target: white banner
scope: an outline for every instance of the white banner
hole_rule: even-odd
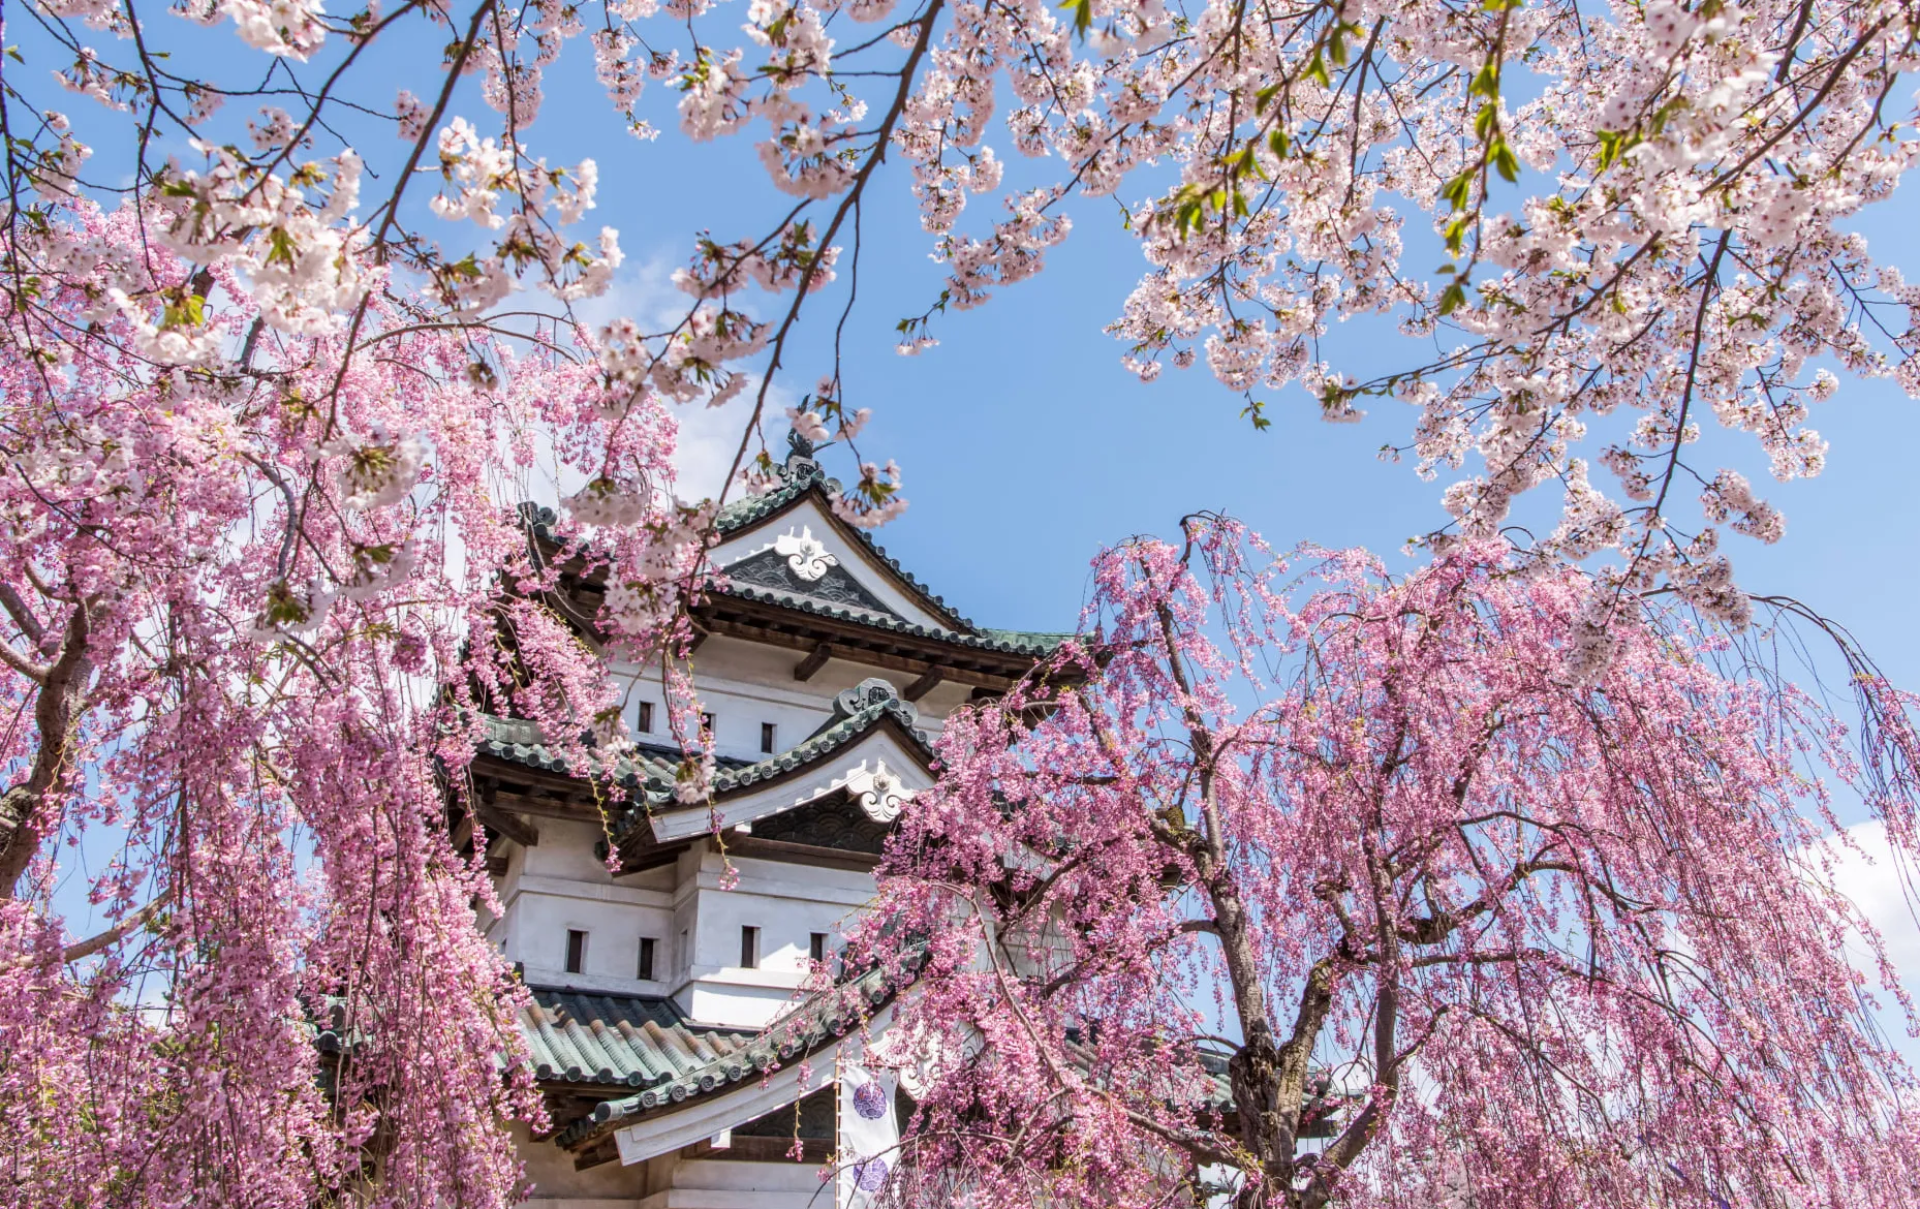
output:
[[[864,1209],[876,1202],[891,1170],[898,1160],[899,1130],[894,1111],[896,1076],[891,1072],[874,1072],[849,1057],[843,1057],[839,1074],[836,1209]]]

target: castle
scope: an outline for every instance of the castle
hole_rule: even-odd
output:
[[[839,486],[826,478],[806,442],[797,439],[772,488],[723,509],[712,559],[720,578],[695,611],[694,683],[718,764],[710,804],[680,805],[670,791],[681,754],[668,734],[661,686],[615,664],[636,683],[624,720],[638,746],[624,775],[637,805],[608,825],[588,783],[572,775],[530,722],[495,717],[473,767],[475,809],[460,838],[483,830],[503,914],[481,921],[533,993],[522,1023],[553,1131],[518,1139],[534,1189],[526,1209],[832,1209],[836,1190],[819,1179],[847,1116],[832,1080],[840,1050],[859,1032],[843,993],[864,994],[875,1025],[884,1028],[889,989],[854,983],[839,996],[808,995],[817,962],[832,962],[839,934],[874,894],[873,871],[893,820],[930,781],[930,742],[952,710],[977,697],[1002,693],[1066,636],[986,629],[968,622],[830,507]],[[526,519],[543,556],[568,566],[549,513],[530,509]],[[604,588],[587,575],[562,575],[584,616],[592,616]],[[608,871],[607,844],[618,846],[620,872]]]

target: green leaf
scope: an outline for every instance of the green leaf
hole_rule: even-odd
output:
[[[1283,129],[1276,127],[1270,133],[1268,137],[1268,145],[1276,157],[1284,159],[1289,155],[1289,138]]]
[[[1600,130],[1596,132],[1599,143],[1599,155],[1597,171],[1604,171],[1628,151],[1643,141],[1637,132],[1621,132]]]
[[[1469,89],[1469,95],[1485,97],[1489,100],[1497,100],[1500,94],[1499,83],[1499,60],[1489,60],[1472,79]]]
[[[1438,309],[1441,316],[1449,315],[1465,303],[1465,295],[1462,283],[1456,281],[1449,284],[1441,294]]]
[[[1092,15],[1091,0],[1064,0],[1059,7],[1063,10],[1071,10],[1073,14],[1073,24],[1077,35],[1084,39],[1092,24]]]
[[[1510,147],[1503,138],[1495,142],[1492,147],[1492,154],[1495,167],[1503,179],[1511,183],[1518,181],[1519,167],[1517,159]]]
[[[295,265],[295,245],[292,239],[283,228],[275,227],[269,232],[269,250],[265,263],[269,265],[281,264],[290,269]]]
[[[1305,70],[1306,76],[1326,87],[1331,87],[1330,75],[1320,50],[1316,49]]]

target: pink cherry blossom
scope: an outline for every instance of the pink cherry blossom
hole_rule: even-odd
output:
[[[1230,520],[1194,517],[1183,548],[1140,538],[1100,557],[1080,639],[1005,698],[949,718],[937,746],[943,778],[906,813],[885,859],[876,907],[847,958],[920,967],[890,1027],[889,1060],[919,1090],[889,1198],[903,1205],[1096,1206],[1188,1203],[1223,1185],[1237,1206],[1534,1209],[1541,1205],[1893,1206],[1920,1197],[1920,1086],[1868,1020],[1875,1000],[1914,1019],[1872,928],[1835,887],[1825,847],[1837,794],[1859,793],[1911,855],[1916,834],[1914,699],[1863,675],[1872,726],[1857,744],[1811,699],[1752,670],[1738,649],[1677,611],[1616,620],[1605,670],[1571,678],[1592,585],[1575,572],[1523,564],[1495,544],[1465,545],[1398,583],[1364,554],[1309,552],[1303,577]],[[1880,956],[1875,975],[1848,964],[1850,942]]]
[[[0,689],[14,722],[0,734],[0,1049],[0,1145],[14,1202],[40,1205],[512,1205],[524,1190],[507,1123],[543,1121],[515,1022],[524,991],[475,926],[474,903],[496,910],[482,842],[457,850],[447,819],[464,808],[480,710],[528,719],[582,772],[600,767],[618,745],[583,741],[618,696],[604,663],[549,601],[559,572],[532,559],[525,523],[497,494],[524,475],[527,433],[548,434],[553,456],[625,500],[595,516],[595,561],[620,591],[593,626],[636,660],[671,656],[686,638],[682,610],[711,513],[671,502],[672,420],[652,395],[620,385],[626,406],[609,416],[606,380],[580,335],[549,329],[533,348],[416,322],[416,305],[389,293],[369,302],[355,335],[290,333],[252,305],[232,269],[199,270],[140,240],[165,214],[102,213],[80,203],[61,225],[15,227],[0,260],[48,284],[0,309],[7,476],[0,486]],[[96,936],[72,935],[50,896],[75,878],[105,920]]]

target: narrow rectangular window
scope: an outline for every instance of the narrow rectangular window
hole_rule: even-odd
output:
[[[644,937],[639,939],[637,978],[644,980],[651,980],[655,977],[656,939],[649,937]]]
[[[759,927],[743,926],[741,932],[741,952],[740,967],[750,969],[757,968],[759,956]]]
[[[679,943],[678,958],[681,970],[691,970],[693,958],[692,948],[689,942],[689,933],[687,929],[681,929],[679,936]]]
[[[710,736],[713,731],[715,724],[715,715],[710,712],[703,712],[701,715],[702,727]]]
[[[569,929],[567,935],[566,962],[565,969],[567,973],[576,974],[584,972],[584,961],[588,935],[586,931]]]
[[[654,703],[643,701],[638,704],[638,730],[643,733],[653,733]]]
[[[770,722],[762,722],[761,727],[761,752],[766,753],[775,753],[776,729],[775,724]]]
[[[817,964],[826,961],[828,936],[824,933],[815,932],[810,934],[810,959]]]

